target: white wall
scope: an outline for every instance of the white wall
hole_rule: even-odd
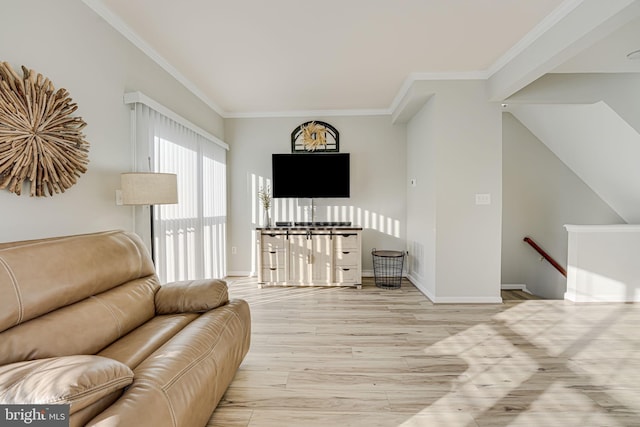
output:
[[[637,202],[637,195],[640,190],[640,172],[634,159],[640,157],[640,96],[640,73],[613,73],[609,74],[556,74],[545,76],[522,90],[509,99],[510,111],[534,134],[546,145],[626,221],[630,223],[640,222],[640,206]]]
[[[513,106],[512,114],[522,123],[621,217],[629,223],[640,223],[640,205],[637,200],[640,189],[640,171],[637,161],[640,156],[640,134],[603,101],[592,104],[534,104]]]
[[[513,104],[552,104],[556,103],[591,104],[602,101],[609,105],[618,114],[640,133],[640,116],[637,112],[640,107],[640,99],[637,95],[640,91],[640,73],[583,73],[579,74],[547,74],[524,88],[509,98],[506,102]]]
[[[637,255],[640,251],[640,225],[566,225],[569,236],[567,290],[565,296],[567,300],[579,302],[640,302],[640,266]]]
[[[0,191],[0,241],[7,241],[96,231],[115,228],[132,229],[132,207],[115,206],[114,192],[119,186],[119,174],[132,168],[129,108],[123,104],[123,93],[130,91],[140,91],[217,136],[223,137],[223,122],[220,117],[124,38],[79,0],[3,0],[0,16],[0,60],[9,62],[17,71],[22,64],[50,78],[55,86],[66,88],[79,107],[76,113],[88,123],[85,132],[90,143],[88,172],[79,179],[77,184],[62,194],[44,198],[31,198],[27,195],[17,196],[5,190]]]
[[[406,232],[405,139],[405,126],[393,126],[389,116],[344,117],[338,117],[226,119],[225,124],[226,141],[231,147],[228,160],[230,181],[230,212],[228,231],[228,248],[236,248],[236,253],[228,250],[228,274],[245,275],[254,273],[255,265],[253,230],[261,224],[261,207],[255,194],[258,186],[271,178],[271,153],[287,153],[291,151],[290,134],[297,126],[309,120],[320,120],[332,124],[340,133],[340,152],[351,153],[351,197],[347,199],[316,199],[316,220],[345,220],[364,227],[362,248],[363,252],[363,270],[367,273],[372,271],[371,248],[386,249],[404,249]],[[284,208],[281,201],[275,200],[272,221],[294,220]],[[297,204],[291,200],[294,211],[299,207],[301,214],[309,203],[309,199],[300,199]],[[322,177],[301,177],[301,179],[322,179]]]
[[[408,182],[414,180],[415,184],[409,183],[407,193],[407,228],[408,268],[409,276],[413,282],[422,286],[426,295],[436,295],[436,173],[437,169],[435,127],[434,114],[435,102],[432,97],[407,125],[407,172]]]
[[[498,105],[487,103],[485,81],[422,81],[413,84],[422,86],[420,92],[430,92],[434,94],[422,110],[411,119],[408,126],[408,174],[417,176],[418,187],[408,192],[408,206],[407,225],[411,238],[416,240],[408,246],[425,248],[418,263],[428,267],[435,261],[434,272],[420,273],[424,280],[416,280],[418,287],[436,302],[500,302],[500,257],[502,193],[501,184],[501,117]],[[490,194],[491,204],[478,206],[475,202],[477,194]],[[426,219],[421,208],[427,208]],[[430,185],[420,185],[424,181]]]
[[[503,113],[503,205],[502,228],[502,284],[525,284],[531,292],[545,298],[563,299],[567,280],[546,261],[541,261],[537,253],[522,240],[526,236],[530,236],[555,259],[563,266],[567,267],[567,235],[564,224],[618,224],[624,222],[608,205],[521,123],[511,113]]]

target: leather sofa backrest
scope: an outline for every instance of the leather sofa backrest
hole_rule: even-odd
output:
[[[0,364],[73,354],[93,354],[155,315],[154,297],[159,287],[153,264],[143,243],[136,234],[119,231],[18,243],[14,246],[3,245],[0,251]]]

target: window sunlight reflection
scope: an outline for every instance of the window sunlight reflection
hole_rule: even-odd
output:
[[[496,421],[496,416],[503,416],[504,425],[540,425],[557,427],[569,425],[623,425],[607,415],[606,405],[613,401],[620,407],[635,407],[637,399],[628,390],[636,387],[637,378],[617,374],[621,363],[636,359],[637,341],[631,334],[628,339],[619,334],[612,336],[607,332],[611,324],[619,325],[627,309],[619,306],[586,305],[579,310],[539,301],[521,303],[509,309],[500,311],[488,322],[465,327],[464,310],[473,310],[473,306],[460,308],[460,325],[452,324],[449,329],[459,329],[454,334],[424,348],[424,364],[441,363],[456,365],[456,359],[463,361],[467,368],[452,381],[454,391],[443,394],[399,426],[419,425],[437,415],[443,417],[437,421],[450,426],[461,407],[474,408],[465,412],[473,418],[468,424],[466,420],[461,425],[482,425]],[[437,321],[438,316],[437,312],[420,315],[421,321]],[[617,363],[610,363],[612,355]],[[600,398],[605,407],[600,406]]]
[[[566,304],[561,301],[511,301],[503,305],[454,304],[414,304],[416,294],[402,293],[390,311],[401,316],[381,316],[384,323],[375,324],[375,330],[367,326],[394,297],[385,295],[381,302],[378,291],[369,289],[355,294],[344,288],[274,288],[255,291],[255,279],[240,278],[231,285],[236,297],[247,298],[252,307],[288,299],[285,305],[295,305],[298,309],[285,312],[282,305],[269,307],[264,311],[272,322],[258,322],[257,327],[268,333],[260,336],[267,344],[267,358],[276,344],[273,333],[287,335],[277,352],[289,351],[291,345],[301,346],[300,339],[310,337],[339,345],[347,357],[334,365],[331,360],[286,384],[292,395],[302,387],[321,387],[333,396],[344,390],[357,391],[357,398],[380,399],[383,410],[369,410],[378,419],[360,419],[344,425],[380,425],[402,427],[433,426],[535,426],[554,427],[577,426],[637,426],[638,337],[636,330],[640,315],[636,304]],[[323,310],[332,309],[329,315],[338,319],[324,326],[316,322],[320,313],[316,304]],[[355,300],[365,311],[351,315],[349,310]],[[375,292],[373,299],[362,298],[364,291]],[[348,300],[345,305],[336,306],[336,300]],[[318,380],[324,367],[330,373]],[[299,322],[301,312],[310,322]],[[339,422],[327,422],[321,425],[339,425]],[[282,358],[283,366],[290,360]]]

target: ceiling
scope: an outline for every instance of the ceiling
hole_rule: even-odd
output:
[[[255,116],[305,112],[353,111],[368,112],[388,111],[408,78],[416,74],[436,78],[489,78],[526,37],[553,24],[555,18],[580,0],[207,0],[83,0],[225,117]],[[640,40],[640,24],[619,36],[626,42]],[[594,60],[588,55],[559,71],[573,72]],[[600,43],[598,54],[610,54],[605,42]]]
[[[636,18],[618,29],[605,38],[595,43],[588,48],[568,60],[554,70],[554,72],[561,73],[573,73],[577,72],[600,73],[640,72],[640,60],[628,60],[627,55],[632,52],[640,49],[640,18]]]

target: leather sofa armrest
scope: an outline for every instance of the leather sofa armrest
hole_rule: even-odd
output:
[[[155,295],[155,305],[157,314],[173,314],[191,312],[202,312],[210,310],[228,303],[229,299],[227,285],[225,281],[217,279],[207,279],[203,280],[197,280],[174,282],[162,285]]]
[[[134,375],[131,369],[118,361],[104,357],[88,355],[76,355],[33,360],[0,366],[0,404],[70,404],[70,414],[77,412],[103,398],[132,384]]]

